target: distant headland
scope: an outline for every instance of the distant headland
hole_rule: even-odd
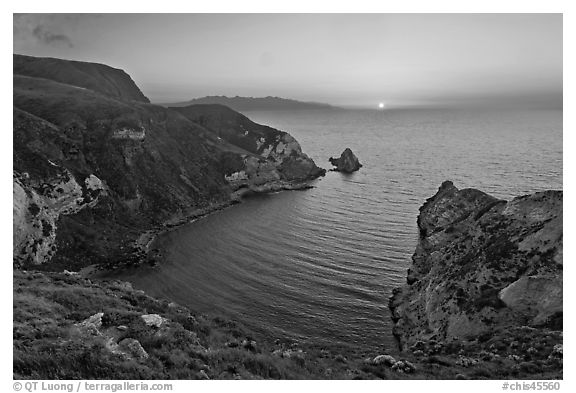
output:
[[[268,96],[269,97],[245,97],[237,96],[233,97],[221,96],[205,96],[207,97],[196,98],[184,102],[160,104],[166,107],[183,107],[191,105],[206,104],[218,104],[227,106],[237,111],[288,110],[308,110],[331,109],[339,109],[339,108],[325,103],[305,102],[285,98]]]

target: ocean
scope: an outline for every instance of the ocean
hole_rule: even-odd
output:
[[[373,353],[395,345],[387,302],[393,289],[403,284],[417,241],[416,219],[419,207],[433,195],[444,180],[451,180],[459,188],[476,188],[504,199],[548,189],[562,189],[562,111],[400,109],[396,110],[342,110],[245,113],[251,120],[289,132],[299,141],[304,151],[321,166],[329,169],[328,157],[338,155],[349,146],[364,166],[352,175],[331,172],[314,183],[314,188],[301,191],[288,191],[248,198],[244,202],[181,227],[158,238],[166,260],[157,268],[144,268],[122,273],[120,277],[153,295],[171,300],[197,311],[233,319],[270,338],[284,338],[327,347],[344,347],[357,352]]]

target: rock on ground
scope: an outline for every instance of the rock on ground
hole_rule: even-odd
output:
[[[151,327],[160,328],[165,321],[166,321],[165,318],[164,318],[157,314],[146,314],[141,316],[142,319],[146,325]]]

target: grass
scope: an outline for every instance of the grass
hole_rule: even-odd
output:
[[[562,358],[550,357],[553,346],[562,343],[562,333],[556,330],[519,327],[504,329],[468,340],[449,343],[421,342],[406,352],[389,351],[397,360],[408,360],[416,366],[416,372],[408,374],[396,372],[385,366],[373,364],[357,353],[343,351],[339,353],[315,346],[296,345],[285,338],[272,342],[225,318],[194,313],[184,307],[150,297],[120,281],[94,282],[77,276],[54,273],[14,271],[13,334],[13,373],[15,379],[201,379],[207,377],[213,379],[501,379],[562,379]],[[110,336],[118,342],[125,338],[135,338],[150,357],[142,360],[123,357],[110,351],[105,343]],[[99,312],[104,313],[99,335],[87,333],[74,325]],[[151,313],[161,315],[167,322],[157,329],[146,325],[140,315]],[[381,353],[368,354],[371,359]],[[254,339],[255,345],[245,345]]]
[[[106,282],[98,283],[58,273],[23,272],[15,271],[14,276],[14,325],[13,329],[14,349],[14,379],[194,379],[203,377],[202,371],[211,378],[274,379],[317,378],[322,366],[317,365],[315,361],[279,358],[271,354],[276,348],[260,341],[252,348],[248,349],[241,345],[244,340],[252,340],[254,336],[235,323],[219,317],[192,314],[186,309],[149,297],[120,282]],[[144,361],[128,360],[109,352],[105,347],[106,333],[121,325],[127,326],[115,339],[133,338],[138,340],[150,357]],[[104,313],[100,330],[104,335],[89,335],[74,326],[99,311]],[[167,325],[157,329],[145,325],[140,316],[147,313],[157,313],[168,320]],[[239,344],[232,347],[230,343]]]
[[[93,90],[111,96],[124,99],[131,99],[143,102],[149,102],[149,101],[126,73],[120,70],[101,64],[64,60],[52,58],[41,58],[18,55],[14,54],[13,58],[14,74],[50,79],[58,82]]]

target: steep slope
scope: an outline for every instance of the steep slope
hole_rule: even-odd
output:
[[[288,179],[305,181],[311,178],[324,175],[326,170],[317,167],[313,161],[302,150],[299,144],[290,134],[262,125],[256,124],[245,116],[225,106],[219,105],[194,105],[180,108],[172,108],[193,122],[202,126],[211,131],[220,138],[251,153],[256,156],[244,156],[242,165],[227,178],[239,187],[246,184],[246,180],[260,176],[264,181],[277,180],[283,181]]]
[[[184,107],[192,105],[212,105],[214,104],[223,105],[238,111],[261,111],[276,110],[274,111],[290,110],[294,111],[303,110],[335,109],[335,107],[327,104],[311,102],[305,102],[277,97],[242,97],[238,96],[234,97],[220,96],[209,96],[198,98],[179,103],[167,104],[164,106],[175,107]]]
[[[279,161],[248,151],[217,136],[215,132],[172,110],[132,100],[122,100],[87,89],[47,79],[14,75],[14,261],[15,265],[36,264],[50,260],[49,269],[75,269],[95,263],[141,262],[137,240],[144,232],[160,230],[168,222],[183,221],[190,216],[231,203],[235,197],[233,192],[241,188],[264,191],[296,187],[324,173],[298,149],[288,160],[302,166],[293,172],[281,171],[285,156]],[[227,123],[226,127],[243,133],[242,124]],[[288,138],[288,134],[270,129],[270,133]],[[244,175],[240,185],[235,177],[239,171]],[[210,110],[207,115],[212,116],[219,111]]]
[[[51,191],[68,198],[72,189],[78,191],[88,178],[95,177],[107,194],[94,208],[54,216],[55,222],[47,221],[51,229],[59,228],[55,246],[59,250],[57,260],[67,267],[68,262],[88,264],[102,258],[114,259],[118,250],[127,250],[134,237],[145,228],[159,224],[176,214],[183,214],[190,209],[209,205],[215,201],[226,201],[229,197],[229,188],[224,178],[224,171],[218,160],[220,153],[201,136],[206,132],[175,113],[158,108],[129,104],[109,99],[97,93],[49,81],[15,76],[14,104],[17,108],[14,117],[14,168],[21,183],[30,193],[41,195],[46,201],[38,206],[53,206]],[[20,256],[26,261],[30,256],[28,252]],[[75,185],[66,188],[64,181],[71,182]],[[71,200],[72,205],[81,205]]]
[[[255,379],[309,379],[322,377],[324,370],[330,369],[331,373],[324,375],[331,378],[351,378],[346,366],[330,355],[318,356],[319,350],[305,351],[294,344],[281,339],[274,343],[264,341],[234,322],[218,317],[211,317],[193,312],[176,304],[146,296],[143,292],[133,289],[129,283],[114,281],[96,282],[71,274],[14,271],[14,344],[13,371],[15,379]]]
[[[13,54],[13,73],[19,75],[48,79],[58,82],[88,89],[116,98],[126,100],[133,100],[148,103],[149,101],[140,90],[131,78],[123,70],[117,69],[101,64],[85,62],[65,60],[53,58],[42,58]]]
[[[420,237],[406,285],[395,292],[390,304],[394,322],[394,333],[404,349],[423,342],[447,343],[484,337],[495,337],[496,333],[524,326],[532,331],[562,329],[562,284],[563,280],[562,249],[562,191],[546,191],[516,198],[509,202],[496,199],[480,191],[472,189],[459,190],[450,182],[445,182],[434,196],[421,207],[418,222]]]

